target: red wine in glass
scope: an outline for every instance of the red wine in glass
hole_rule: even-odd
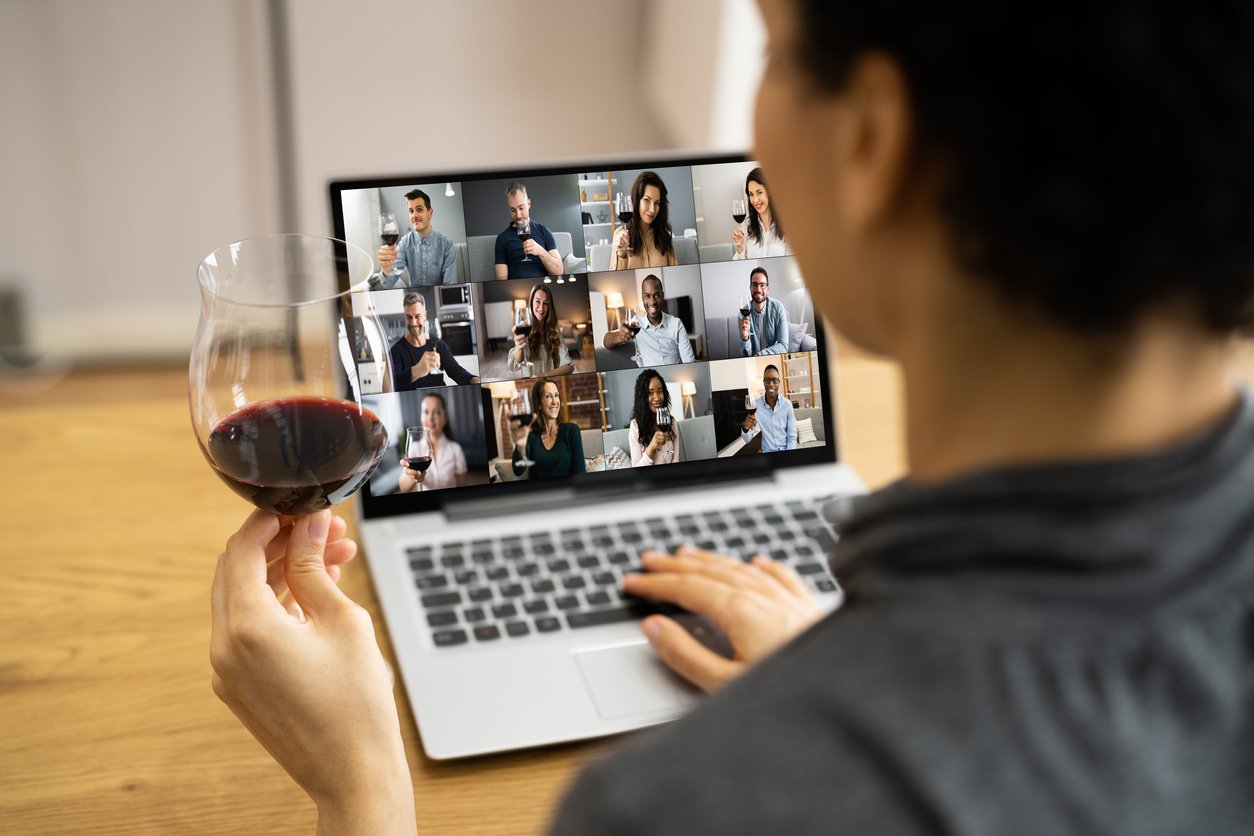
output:
[[[532,330],[532,324],[528,322],[516,325],[514,329],[515,333],[519,335],[519,336],[528,337]]]
[[[406,460],[409,468],[421,472],[425,472],[430,466],[432,462],[432,457],[428,455],[423,456],[411,456]]]
[[[747,214],[743,212],[739,213],[735,213],[732,215],[734,222],[738,225],[744,222],[744,221],[747,216]]]
[[[398,242],[400,237],[398,232],[386,232],[380,235],[383,243],[388,246],[395,246]]]
[[[344,500],[365,482],[377,466],[387,444],[387,432],[376,414],[352,402],[328,398],[297,396],[251,403],[217,423],[202,450],[212,467],[228,486],[263,510],[282,515],[307,515]]]
[[[525,413],[511,415],[511,419],[522,427],[526,427],[530,426],[533,420],[534,416],[530,411]]]
[[[628,330],[632,333],[633,337],[638,334],[641,329],[641,324],[637,321],[633,320],[626,323]]]
[[[750,308],[746,306],[747,307],[740,307],[739,311],[741,318],[747,318],[750,314]]]

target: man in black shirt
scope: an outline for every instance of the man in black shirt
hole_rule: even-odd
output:
[[[408,292],[404,298],[403,307],[406,323],[406,334],[392,345],[389,352],[393,369],[394,384],[397,391],[406,391],[446,385],[444,371],[458,384],[478,384],[480,379],[458,364],[448,345],[440,339],[428,336],[426,304],[422,295],[416,292]]]

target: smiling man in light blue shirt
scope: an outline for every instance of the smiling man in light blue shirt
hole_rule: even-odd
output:
[[[634,337],[643,367],[647,367],[694,362],[695,358],[690,339],[683,323],[679,318],[664,312],[664,289],[659,276],[649,274],[641,283],[640,299],[646,316],[644,320],[639,322],[640,330]],[[608,332],[603,340],[603,346],[612,349],[632,339],[633,335],[628,325],[629,318],[624,318],[618,330]]]
[[[765,453],[798,448],[798,436],[794,410],[790,401],[778,395],[782,378],[778,368],[774,364],[766,366],[763,374],[764,394],[756,402],[755,411],[747,415],[742,426],[741,439],[746,443],[750,442],[754,435],[760,432],[762,436],[761,451]]]
[[[456,265],[455,246],[452,240],[431,226],[434,210],[431,206],[429,196],[419,188],[406,193],[410,221],[413,229],[402,238],[396,246],[382,245],[378,252],[380,272],[373,277],[377,288],[411,287],[456,283]]]

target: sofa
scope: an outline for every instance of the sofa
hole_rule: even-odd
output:
[[[794,416],[798,424],[798,448],[807,448],[821,446],[826,443],[821,408],[799,408],[794,410]],[[760,452],[761,436],[758,432],[747,444],[737,438],[716,453],[718,457],[725,457],[741,455],[748,455]],[[814,440],[805,439],[804,424],[807,420],[815,436]]]
[[[715,443],[714,418],[707,415],[688,419],[678,420],[684,451],[685,460],[693,460],[714,458],[716,453]],[[625,467],[630,467],[630,428],[605,431],[602,442],[607,458],[616,447],[628,455]],[[608,465],[606,469],[620,469]]]
[[[495,234],[482,236],[470,236],[465,244],[458,244],[457,247],[464,247],[467,254],[464,260],[468,265],[465,281],[479,282],[495,280]],[[588,272],[586,258],[576,257],[573,252],[573,239],[571,233],[562,231],[552,231],[559,255],[563,258],[565,274]]]
[[[588,267],[591,272],[602,272],[611,270],[614,250],[612,243],[607,244],[592,244],[587,246],[588,256]],[[699,263],[699,253],[696,237],[674,237],[673,241],[675,248],[677,263],[681,265]]]

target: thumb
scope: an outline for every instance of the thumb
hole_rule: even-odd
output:
[[[645,619],[642,625],[645,635],[664,663],[681,676],[707,692],[712,692],[736,676],[744,664],[731,661],[709,650],[675,621],[665,616],[653,615]]]
[[[285,574],[287,583],[294,599],[307,614],[315,616],[328,611],[347,599],[327,573],[324,555],[331,518],[331,511],[323,510],[299,519],[295,523],[289,537],[285,561]]]

